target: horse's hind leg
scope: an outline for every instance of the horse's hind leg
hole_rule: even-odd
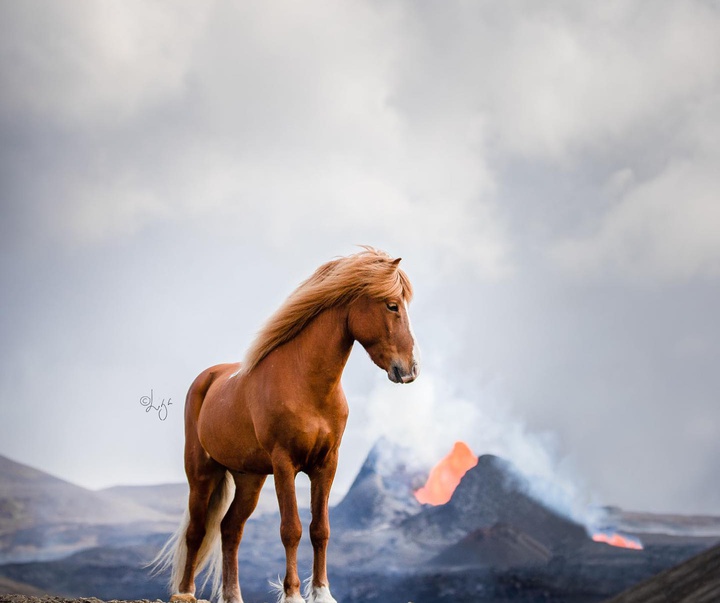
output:
[[[223,560],[222,567],[222,603],[243,603],[238,578],[238,549],[242,536],[245,523],[257,505],[259,495],[267,476],[263,475],[239,474],[233,474],[236,487],[234,499],[221,523],[222,549]]]
[[[188,506],[189,518],[184,541],[185,548],[184,565],[175,569],[180,573],[174,585],[175,592],[170,601],[195,601],[195,575],[198,562],[204,560],[198,558],[207,533],[208,515],[217,509],[209,509],[212,503],[219,504],[219,493],[213,496],[217,489],[224,487],[222,481],[225,475],[225,469],[210,459],[206,464],[203,471],[198,470],[188,473],[190,489]]]

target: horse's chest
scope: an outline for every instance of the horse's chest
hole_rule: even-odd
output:
[[[285,408],[266,424],[266,432],[263,438],[269,449],[273,449],[273,444],[279,444],[288,451],[298,466],[322,464],[324,459],[328,454],[337,450],[344,432],[346,420],[346,415],[312,411],[306,408],[300,413],[291,408]]]
[[[280,436],[297,447],[309,450],[318,448],[333,447],[338,443],[344,433],[345,422],[338,420],[334,417],[328,417],[320,415],[311,415],[302,417],[295,416],[287,422],[287,432]]]
[[[291,453],[298,467],[305,469],[324,465],[326,460],[330,454],[335,454],[342,438],[342,430],[332,431],[324,429],[319,429],[309,432],[305,432],[301,437],[296,439],[291,446]]]

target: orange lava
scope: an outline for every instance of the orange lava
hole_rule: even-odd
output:
[[[641,543],[635,539],[623,536],[616,533],[610,535],[603,533],[597,533],[592,536],[593,541],[602,542],[617,547],[639,550],[644,549]]]
[[[478,463],[478,459],[465,442],[457,441],[450,453],[439,462],[431,471],[425,485],[414,493],[417,500],[422,504],[441,505],[448,502],[465,473]]]

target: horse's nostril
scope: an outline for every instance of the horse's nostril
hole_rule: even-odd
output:
[[[418,366],[417,364],[413,364],[411,370],[411,374],[414,380],[417,377],[418,373]]]
[[[397,382],[402,382],[402,377],[401,372],[398,366],[396,364],[393,368],[394,375],[396,379]]]

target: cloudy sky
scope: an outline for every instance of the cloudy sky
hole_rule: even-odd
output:
[[[503,453],[529,473],[554,477],[589,500],[636,509],[720,514],[720,168],[720,4],[716,1],[528,1],[173,2],[9,0],[0,4],[0,413],[0,453],[88,487],[182,480],[182,402],[195,374],[217,362],[239,360],[264,318],[320,263],[369,243],[400,257],[417,290],[411,313],[423,354],[422,375],[411,387],[395,386],[357,349],[346,370],[345,385],[351,408],[336,490],[346,489],[371,445],[382,433],[411,447],[428,462],[464,437],[476,453]],[[166,421],[139,404],[152,389],[156,404],[170,397]]]

